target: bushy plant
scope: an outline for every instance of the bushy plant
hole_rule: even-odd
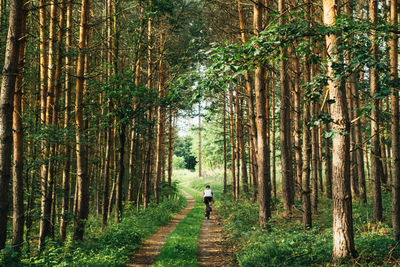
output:
[[[21,257],[17,263],[10,253],[3,252],[0,256],[0,266],[87,266],[124,266],[129,259],[129,255],[139,248],[141,241],[167,222],[186,205],[186,198],[176,192],[176,183],[169,193],[174,194],[163,193],[163,200],[157,205],[151,203],[145,211],[136,212],[133,208],[127,207],[123,220],[118,224],[111,224],[102,232],[95,234],[95,231],[89,230],[91,233],[85,241],[81,242],[73,242],[70,235],[64,243],[56,241],[47,241],[45,250],[39,254],[29,257],[28,255]],[[93,224],[93,228],[97,230],[100,229],[100,225],[96,225],[95,219],[88,224]]]

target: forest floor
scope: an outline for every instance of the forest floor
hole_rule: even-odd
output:
[[[228,256],[231,254],[226,243],[226,239],[223,233],[222,228],[222,222],[221,218],[217,215],[217,211],[214,206],[211,215],[210,220],[204,219],[201,227],[200,234],[198,252],[198,262],[199,266],[217,266],[231,266],[233,265],[231,257]]]
[[[193,209],[194,205],[194,199],[188,192],[182,191],[187,199],[188,203],[186,207],[178,214],[168,223],[164,226],[160,228],[157,232],[152,235],[145,240],[138,251],[132,255],[130,263],[125,266],[132,267],[153,266],[156,260],[158,255],[166,242],[168,237],[175,229],[178,226],[179,222],[183,220],[189,212]]]
[[[232,266],[232,260],[226,244],[222,229],[222,222],[214,209],[211,217],[208,221],[205,217],[201,223],[200,234],[198,241],[197,260],[198,266]],[[166,243],[169,235],[174,231],[179,224],[189,213],[194,207],[195,199],[187,192],[183,191],[184,194],[188,201],[188,205],[166,225],[158,230],[158,231],[143,242],[140,248],[136,253],[132,255],[130,263],[125,266],[137,267],[146,266],[153,266],[156,261],[158,256]],[[199,190],[195,192],[200,194]]]

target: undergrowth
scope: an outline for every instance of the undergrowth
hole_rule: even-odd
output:
[[[176,186],[172,189],[164,189],[162,200],[158,205],[151,203],[145,211],[136,212],[135,205],[126,204],[124,216],[123,220],[118,224],[111,224],[101,231],[101,223],[92,218],[88,220],[87,229],[87,237],[85,241],[81,242],[73,242],[70,235],[64,243],[49,240],[46,244],[46,248],[42,253],[34,255],[23,254],[21,255],[12,254],[10,249],[3,250],[0,255],[0,266],[123,266],[129,261],[129,257],[133,252],[139,248],[141,241],[154,232],[161,226],[165,224],[177,213],[186,206],[187,201],[182,195],[177,193]]]
[[[230,234],[230,242],[236,246],[236,258],[238,265],[247,267],[256,266],[325,266],[334,265],[331,261],[332,255],[332,214],[331,201],[325,198],[320,198],[319,211],[317,215],[313,214],[313,228],[307,231],[302,229],[301,216],[301,202],[296,203],[296,208],[293,216],[289,219],[284,216],[283,206],[279,199],[273,199],[273,215],[270,223],[271,227],[268,231],[258,228],[258,206],[256,202],[242,198],[237,201],[233,201],[230,192],[224,196],[222,183],[212,179],[207,180],[196,180],[192,182],[192,188],[203,189],[206,184],[210,183],[213,190],[217,197],[216,204],[220,215],[224,220],[226,229]],[[391,232],[390,217],[391,197],[390,192],[383,192],[384,223],[372,223],[372,200],[368,199],[368,205],[359,204],[357,201],[353,201],[353,212],[355,244],[358,255],[356,259],[347,260],[342,263],[343,266],[387,266],[400,265],[400,245],[392,240]]]
[[[187,267],[194,266],[198,266],[197,259],[198,240],[199,238],[201,225],[204,217],[204,205],[201,197],[198,192],[185,188],[184,190],[191,194],[195,199],[195,206],[183,220],[179,223],[177,227],[169,236],[166,243],[157,258],[155,266],[159,267],[172,266],[183,266]]]

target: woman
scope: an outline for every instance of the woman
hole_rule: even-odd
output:
[[[206,188],[203,193],[203,198],[205,205],[205,218],[206,216],[208,220],[209,219],[211,210],[211,208],[210,204],[213,200],[213,193],[211,189],[210,190],[210,185],[206,185]]]

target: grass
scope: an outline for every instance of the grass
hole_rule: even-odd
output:
[[[326,266],[334,265],[331,261],[332,255],[332,213],[331,200],[320,195],[318,213],[313,215],[313,228],[308,231],[302,230],[301,215],[301,202],[296,201],[296,208],[291,218],[287,218],[284,214],[283,206],[280,198],[273,199],[274,207],[270,231],[263,230],[258,227],[258,205],[242,196],[239,201],[233,201],[230,193],[224,195],[221,175],[217,174],[200,180],[194,175],[186,177],[186,183],[195,189],[202,190],[206,184],[210,184],[216,197],[216,205],[220,215],[224,220],[225,228],[230,235],[230,242],[235,248],[235,254],[238,265],[247,267],[256,266]],[[384,223],[372,223],[372,200],[369,196],[367,205],[360,204],[357,200],[353,200],[353,213],[355,244],[358,254],[358,258],[343,262],[341,266],[388,266],[399,265],[400,253],[400,245],[393,240],[391,234],[391,192],[383,187],[382,192],[384,212]]]
[[[19,256],[12,253],[10,249],[2,250],[0,256],[0,266],[124,266],[129,260],[129,256],[139,248],[141,241],[157,230],[160,226],[164,225],[177,213],[186,206],[187,201],[182,195],[177,193],[176,186],[174,190],[164,190],[162,201],[159,205],[154,204],[150,204],[146,211],[136,212],[134,205],[126,204],[124,218],[119,224],[111,224],[102,231],[100,222],[92,218],[87,221],[87,233],[85,241],[78,243],[73,242],[70,235],[65,243],[49,240],[46,245],[46,250],[40,254],[34,255],[27,254],[26,252]],[[167,195],[165,191],[169,191]]]
[[[194,266],[198,266],[197,260],[198,240],[199,238],[201,225],[204,217],[204,207],[201,196],[193,190],[186,188],[184,190],[191,194],[195,199],[195,206],[184,219],[180,222],[175,230],[169,236],[166,243],[157,258],[155,266],[159,267],[170,266],[183,266],[187,267]]]

